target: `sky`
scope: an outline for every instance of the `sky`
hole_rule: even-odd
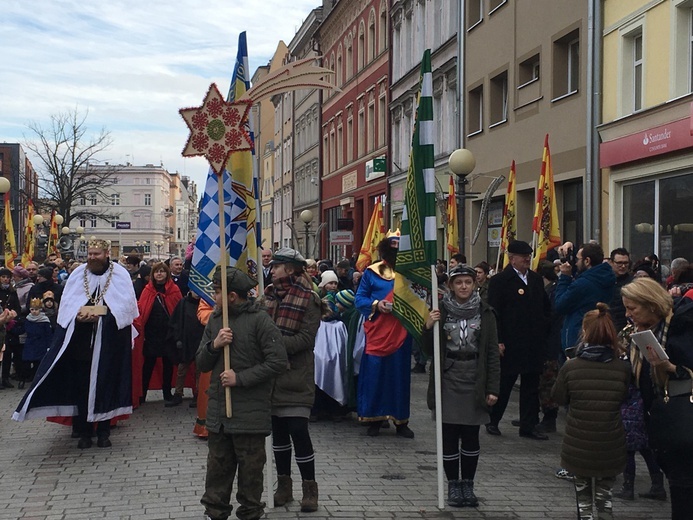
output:
[[[321,5],[321,0],[264,0],[260,1],[216,0],[96,0],[88,2],[67,0],[3,0],[0,32],[0,142],[25,144],[35,138],[27,125],[33,122],[45,128],[50,127],[50,116],[74,110],[87,115],[86,124],[90,133],[97,134],[103,128],[111,133],[113,144],[99,159],[115,164],[161,164],[171,172],[177,171],[196,182],[201,196],[209,165],[204,158],[184,158],[180,155],[190,132],[177,110],[201,105],[210,83],[216,83],[222,93],[228,92],[236,56],[239,32],[246,31],[251,75],[272,57],[280,39],[288,44],[312,9]],[[29,154],[34,168],[40,169],[40,162]]]

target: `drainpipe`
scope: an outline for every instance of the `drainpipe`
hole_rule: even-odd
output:
[[[588,236],[582,238],[593,239],[601,242],[601,232],[600,228],[601,216],[601,175],[599,163],[599,139],[597,128],[601,121],[602,47],[602,21],[600,0],[589,0],[588,4],[587,51],[587,99],[586,144],[585,207],[585,228]]]

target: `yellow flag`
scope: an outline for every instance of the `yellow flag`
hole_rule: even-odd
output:
[[[34,252],[34,243],[35,239],[34,234],[34,227],[33,218],[35,214],[33,202],[30,198],[28,201],[28,208],[25,232],[24,247],[21,262],[24,267],[29,262],[33,260]]]
[[[459,238],[457,212],[457,205],[455,193],[455,188],[453,176],[450,177],[448,197],[446,213],[447,213],[447,227],[446,232],[447,248],[451,255],[454,255],[460,252],[459,245]]]
[[[357,270],[362,272],[377,259],[377,247],[379,243],[385,236],[385,231],[383,215],[383,210],[381,198],[379,197],[374,208],[368,227],[366,231],[357,261],[355,266]]]
[[[536,240],[532,265],[532,269],[536,271],[541,260],[546,258],[548,250],[561,245],[554,181],[548,140],[550,136],[546,134],[542,162],[542,168],[537,193],[537,200],[532,229]]]
[[[14,262],[18,256],[15,238],[10,206],[10,194],[9,192],[4,195],[5,207],[5,243],[4,247],[5,265],[8,269],[13,269],[15,265]]]
[[[511,164],[508,183],[508,187],[506,193],[503,214],[501,236],[501,243],[499,253],[499,261],[497,267],[497,272],[504,266],[508,265],[509,261],[507,250],[509,244],[516,239],[517,232],[516,221],[516,174],[515,161],[513,160]],[[503,260],[502,265],[500,262],[501,254]]]

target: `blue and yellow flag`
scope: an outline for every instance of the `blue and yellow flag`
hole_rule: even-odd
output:
[[[224,192],[222,200],[225,208],[226,242],[229,265],[235,266],[257,279],[257,252],[258,234],[256,213],[257,179],[252,151],[232,153],[222,174],[223,178]],[[211,283],[214,272],[221,259],[220,243],[218,178],[210,167],[206,182],[199,219],[190,275],[189,288],[210,304],[214,306],[214,296]],[[237,57],[227,101],[238,99],[249,87],[247,46],[245,31],[239,35]],[[251,126],[249,133],[254,142],[254,137]]]
[[[433,113],[432,80],[430,49],[426,49],[422,59],[416,117],[406,184],[405,203],[402,216],[401,235],[395,270],[397,274],[395,281],[393,311],[408,331],[416,340],[420,339],[422,329],[429,312],[428,302],[432,290],[431,279],[431,266],[435,264],[437,241],[437,219],[436,215],[434,150],[435,134],[435,125]]]

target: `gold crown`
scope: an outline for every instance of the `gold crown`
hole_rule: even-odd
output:
[[[95,238],[97,237],[91,236],[88,242],[88,248],[98,248],[103,250],[110,251],[111,245],[111,241],[109,240],[99,239]]]
[[[30,308],[42,308],[42,300],[39,298],[32,298],[30,302]]]
[[[399,228],[398,227],[395,231],[389,230],[388,231],[385,238],[389,239],[392,238],[400,238],[401,236],[401,232]]]

